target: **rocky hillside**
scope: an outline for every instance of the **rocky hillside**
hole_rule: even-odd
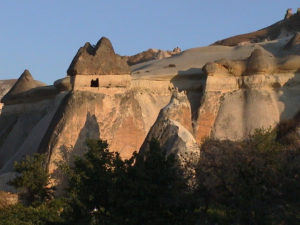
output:
[[[228,38],[215,42],[214,45],[218,45],[233,46],[249,43],[258,43],[258,42],[274,40],[278,39],[292,35],[296,34],[295,33],[300,31],[300,7],[295,14],[293,14],[292,9],[288,9],[284,17],[284,19],[267,27],[257,31],[249,33],[239,35]]]
[[[72,160],[75,155],[81,154],[86,150],[85,141],[89,138],[102,138],[108,141],[111,150],[120,152],[122,157],[127,158],[136,150],[147,151],[149,139],[156,138],[164,148],[176,153],[183,162],[199,152],[199,147],[205,137],[209,136],[219,139],[241,140],[245,138],[256,129],[274,127],[280,122],[294,118],[300,108],[300,47],[297,25],[289,27],[288,33],[270,38],[249,39],[242,45],[237,41],[186,50],[171,57],[143,62],[128,67],[125,59],[115,53],[109,39],[102,39],[94,46],[88,43],[79,49],[68,70],[68,76],[55,82],[53,86],[46,86],[34,80],[28,71],[24,72],[11,90],[2,100],[4,105],[0,118],[0,189],[8,190],[5,182],[12,177],[13,161],[21,159],[24,155],[36,152],[48,153],[49,170],[58,183],[60,177],[55,163],[61,160]],[[294,20],[300,15],[294,14],[272,26],[288,26],[283,24],[297,24]]]
[[[171,51],[166,51],[158,49],[149,49],[140,53],[136,54],[132,56],[123,56],[123,57],[127,62],[129,66],[153,60],[161,59],[166,58],[179,54],[181,51],[181,50],[178,46]]]
[[[15,79],[10,79],[12,80],[0,80],[0,98],[1,100],[3,96],[9,91],[16,81]]]

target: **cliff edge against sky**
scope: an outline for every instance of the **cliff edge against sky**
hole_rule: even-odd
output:
[[[34,80],[29,71],[25,71],[2,99],[3,106],[0,118],[0,189],[8,190],[6,183],[13,175],[13,162],[21,159],[25,154],[47,153],[49,170],[58,183],[59,179],[56,162],[62,160],[72,160],[73,156],[83,154],[86,150],[85,140],[100,138],[107,140],[112,151],[118,151],[124,159],[137,150],[145,151],[149,140],[156,138],[164,148],[176,153],[183,161],[194,154],[198,154],[203,138],[210,136],[219,139],[241,140],[245,138],[256,129],[274,127],[280,122],[293,118],[300,109],[300,57],[299,28],[300,14],[296,13],[273,25],[260,31],[223,40],[210,46],[190,49],[181,52],[177,49],[165,58],[147,61],[136,64],[132,63],[130,68],[126,62],[130,59],[116,55],[108,38],[103,38],[94,46],[88,43],[81,47],[71,63],[66,76],[49,86]]]

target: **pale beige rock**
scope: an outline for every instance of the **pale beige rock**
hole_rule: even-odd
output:
[[[9,206],[10,206],[14,205],[18,203],[19,198],[17,194],[12,194],[14,193],[0,191],[0,210]]]
[[[276,42],[268,42],[257,45],[249,44],[234,47],[212,46],[187,50],[173,57],[137,65],[133,75],[86,75],[82,74],[58,81],[55,85],[50,87],[59,90],[70,90],[63,92],[58,92],[55,97],[4,106],[0,119],[0,176],[9,177],[12,170],[13,161],[18,160],[24,155],[36,152],[45,152],[49,154],[49,169],[55,181],[59,183],[59,174],[55,162],[62,160],[72,161],[74,155],[83,154],[87,149],[85,142],[87,138],[101,138],[107,140],[112,151],[118,151],[124,159],[130,157],[133,151],[138,151],[145,139],[156,137],[163,146],[169,146],[172,151],[179,153],[197,152],[204,138],[210,136],[221,139],[239,140],[244,138],[257,128],[273,126],[282,120],[292,118],[300,108],[300,76],[298,72],[298,56],[292,55],[289,50],[281,53],[288,40],[283,40]],[[214,62],[219,69],[210,71],[209,76],[205,76],[201,67],[210,61]],[[260,64],[257,70],[254,62],[258,60]],[[273,63],[273,55],[275,60],[275,67],[272,67]],[[256,48],[260,50],[253,53]],[[183,159],[184,154],[179,156]]]
[[[55,88],[56,88],[60,91],[69,91],[73,89],[72,81],[73,83],[72,77],[68,76],[66,77],[55,81],[54,84]]]
[[[193,130],[191,114],[191,107],[188,98],[184,92],[178,93],[180,92],[174,91],[170,103],[165,107],[161,110],[155,123],[150,130],[141,148],[141,153],[149,150],[149,143],[153,138],[159,141],[161,148],[167,150],[168,153],[172,153],[176,154],[181,163],[184,164],[190,163],[192,159],[199,157],[200,152],[199,147],[193,135]]]

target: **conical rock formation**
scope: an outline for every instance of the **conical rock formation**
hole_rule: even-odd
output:
[[[17,98],[23,93],[24,93],[34,88],[39,87],[45,86],[45,84],[41,82],[34,80],[30,72],[26,68],[17,81],[4,97],[2,98],[1,102],[5,104],[7,104],[11,102],[13,100]]]
[[[113,75],[126,74],[130,74],[130,69],[125,59],[122,59],[119,55],[115,54],[113,47],[108,38],[102,37],[94,47],[88,42],[82,47],[78,51],[76,55],[72,61],[67,71],[68,76],[83,75]]]

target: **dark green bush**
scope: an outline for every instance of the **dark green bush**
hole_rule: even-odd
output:
[[[212,211],[218,210],[223,212],[224,217],[223,221],[230,221],[226,224],[298,224],[300,208],[299,205],[300,200],[299,195],[300,185],[299,178],[300,164],[299,166],[300,153],[299,149],[288,149],[277,142],[276,139],[277,135],[275,131],[266,131],[258,130],[254,135],[250,136],[247,140],[239,142],[208,140],[203,143],[201,150],[201,157],[196,170],[197,171],[198,191],[195,192],[202,204],[202,210],[209,214]]]
[[[46,155],[42,154],[35,154],[32,156],[26,156],[26,158],[20,161],[15,163],[14,167],[16,172],[18,173],[17,177],[10,181],[9,184],[13,186],[20,191],[22,196],[27,204],[39,204],[52,197],[53,192],[52,188],[49,188],[50,180],[50,176],[47,171],[45,161],[46,163]]]

